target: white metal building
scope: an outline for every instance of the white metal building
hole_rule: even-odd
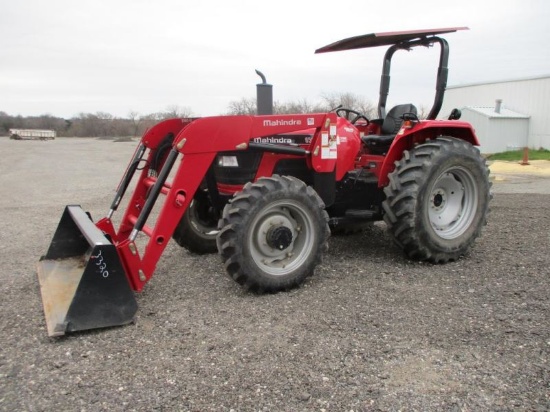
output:
[[[516,133],[517,141],[505,143],[512,148],[516,148],[526,144],[529,148],[536,149],[542,148],[550,150],[550,75],[540,77],[455,86],[448,86],[440,116],[445,118],[455,106],[463,111],[463,119],[472,123],[482,143],[487,142],[497,142],[499,137],[496,133],[502,133],[506,122],[500,122],[497,128],[482,129],[482,125],[477,119],[465,118],[470,115],[468,110],[464,111],[467,106],[472,109],[489,108],[495,108],[497,100],[502,100],[502,117],[507,113],[517,118],[523,115],[528,118],[528,133],[526,142],[520,134]],[[523,121],[513,121],[514,127],[521,129]],[[493,133],[489,136],[483,136],[483,133]],[[483,148],[483,152],[491,153]],[[503,137],[509,140],[508,135]]]
[[[510,150],[519,150],[528,147],[528,141],[530,117],[501,107],[497,103],[496,107],[466,107],[462,109],[462,115],[461,119],[470,123],[474,126],[481,145],[480,149],[482,153],[486,154],[503,152]]]

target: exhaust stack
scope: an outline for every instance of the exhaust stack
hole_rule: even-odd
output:
[[[273,114],[273,87],[271,84],[267,84],[266,79],[263,73],[258,70],[255,70],[262,80],[262,83],[256,85],[257,87],[257,115],[269,115]]]

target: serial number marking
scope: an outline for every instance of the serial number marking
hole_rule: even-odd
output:
[[[103,256],[102,255],[102,251],[100,250],[96,256],[91,256],[91,259],[96,259],[98,260],[94,262],[99,270],[99,271],[103,278],[105,278],[109,277],[109,272],[107,269],[107,264],[104,260]]]

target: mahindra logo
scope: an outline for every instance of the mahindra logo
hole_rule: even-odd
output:
[[[264,137],[254,138],[254,142],[259,143],[269,143],[274,144],[272,143],[285,144],[292,144],[293,142],[291,139],[282,137],[273,136],[271,137]]]
[[[302,124],[301,120],[294,119],[286,120],[279,119],[275,120],[264,120],[263,122],[263,126],[268,126],[272,127],[279,126],[291,126],[298,125],[298,126]]]

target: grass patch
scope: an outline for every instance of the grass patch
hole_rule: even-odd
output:
[[[515,161],[519,161],[523,159],[523,150],[518,150],[514,151],[509,151],[493,154],[488,156],[488,159],[492,160]],[[529,160],[550,160],[550,150],[542,149],[535,150],[531,149],[529,151]]]

